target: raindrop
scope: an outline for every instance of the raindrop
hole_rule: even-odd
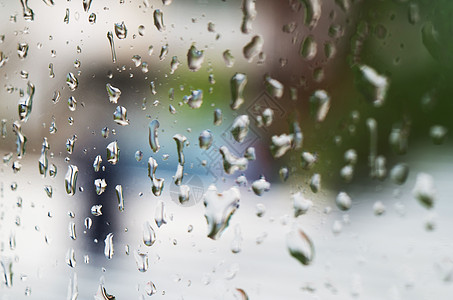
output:
[[[127,36],[127,29],[123,21],[122,23],[115,23],[114,26],[114,30],[116,35],[118,39],[125,39]]]
[[[148,296],[151,296],[155,294],[156,292],[157,294],[157,289],[154,283],[150,281],[146,284],[145,289],[145,290]],[[166,2],[170,2],[172,1],[164,0]]]
[[[101,195],[105,190],[107,186],[107,182],[106,184],[105,179],[96,179],[95,181],[94,179],[95,190],[97,195]]]
[[[200,148],[206,150],[210,148],[212,144],[213,140],[213,136],[210,130],[205,130],[201,132],[199,138],[199,144]]]
[[[349,195],[345,192],[341,192],[337,195],[336,199],[336,203],[339,209],[343,211],[349,210],[352,204],[352,201]]]
[[[264,83],[265,86],[270,95],[278,99],[282,97],[283,96],[284,88],[283,84],[275,79],[274,79],[269,76],[265,76]]]
[[[255,194],[259,196],[262,196],[264,192],[266,192],[270,190],[270,183],[263,177],[265,176],[261,176],[261,178],[257,180],[252,183],[252,189]]]
[[[130,122],[127,118],[127,111],[125,107],[121,106],[117,106],[113,114],[113,118],[116,123],[122,126],[126,126],[130,124]]]
[[[310,181],[310,187],[313,193],[316,193],[320,191],[321,189],[321,175],[317,173],[314,173]]]
[[[78,80],[72,72],[69,72],[66,77],[66,82],[70,90],[73,91],[78,87]]]
[[[222,111],[219,109],[215,109],[214,112],[214,125],[217,126],[221,125],[222,123],[222,119],[223,119],[222,115]]]
[[[304,5],[304,23],[311,29],[313,29],[317,24],[320,18],[321,14],[321,0],[302,0],[302,4]]]
[[[221,146],[223,147],[220,147],[219,151],[222,156],[223,160],[223,165],[224,171],[228,174],[232,174],[238,170],[243,171],[247,169],[248,164],[248,160],[244,157],[240,158],[232,154],[226,146]]]
[[[75,224],[72,220],[69,224],[68,229],[69,232],[69,236],[72,240],[76,240],[76,235]]]
[[[262,37],[258,35],[255,35],[248,44],[244,46],[243,50],[243,54],[246,60],[250,62],[254,59],[253,58],[262,52],[264,41]]]
[[[112,58],[112,62],[115,63],[116,63],[116,55],[114,43],[113,36],[113,34],[110,30],[107,34],[107,36],[109,43],[111,51]]]
[[[364,96],[367,100],[374,104],[375,107],[379,107],[383,105],[387,92],[389,88],[389,82],[388,78],[382,75],[378,74],[375,70],[370,67],[365,65],[360,66],[356,67],[356,72],[355,83],[359,90]]]
[[[159,55],[159,59],[162,61],[163,61],[168,53],[169,49],[168,44],[161,46],[161,50]]]
[[[248,115],[241,115],[237,117],[236,117],[233,123],[230,131],[233,137],[236,141],[240,143],[243,142],[248,133],[249,129],[250,121]]]
[[[97,172],[101,169],[100,168],[102,161],[101,155],[97,155],[94,160],[93,165],[94,171]]]
[[[71,248],[67,251],[66,258],[66,262],[69,267],[74,268],[76,265],[75,252],[73,248]]]
[[[22,4],[23,12],[23,16],[26,21],[33,21],[34,19],[34,13],[32,9],[28,7],[28,0],[20,0],[21,4]]]
[[[289,251],[291,255],[304,265],[310,265],[314,258],[315,252],[313,243],[306,233],[299,228],[294,228],[287,236],[287,246]]]
[[[76,190],[76,183],[78,174],[78,170],[77,166],[73,165],[69,165],[68,168],[67,172],[65,176],[65,189],[67,194],[72,196],[73,195],[75,194]]]
[[[435,202],[436,194],[436,190],[433,177],[431,175],[424,173],[417,174],[415,185],[412,192],[415,198],[424,206],[429,209],[433,207]]]
[[[223,53],[223,57],[226,67],[230,68],[233,67],[235,60],[234,56],[232,55],[230,50],[225,50]]]
[[[28,54],[29,46],[27,43],[19,43],[18,46],[17,52],[20,59],[22,59],[26,58],[27,54]]]
[[[149,264],[148,261],[148,254],[139,252],[140,251],[136,251],[135,253],[134,251],[134,255],[137,267],[140,272],[146,272],[148,269]]]
[[[112,259],[113,255],[114,255],[113,238],[113,233],[109,233],[106,237],[104,241],[105,245],[104,250],[104,254],[107,259]]]
[[[89,23],[92,25],[96,23],[96,15],[95,13],[91,13],[88,18]]]
[[[120,150],[118,147],[117,141],[113,141],[106,147],[107,153],[107,161],[113,165],[117,164],[117,163],[119,160],[119,156]]]
[[[155,27],[160,31],[164,31],[165,29],[165,27],[163,19],[163,13],[160,9],[156,9],[153,14],[154,22]]]
[[[155,212],[155,219],[154,217],[157,226],[158,226],[159,229],[163,224],[167,224],[165,209],[164,202],[162,201],[158,201]]]
[[[317,120],[315,121],[320,122],[324,121],[330,108],[330,97],[325,90],[318,90],[314,92],[314,93],[310,98],[310,109],[312,116]]]
[[[307,35],[301,43],[300,50],[300,55],[304,58],[308,60],[311,60],[316,56],[317,52],[317,44],[314,37],[311,35]]]
[[[188,66],[191,71],[198,71],[201,67],[202,64],[204,60],[204,51],[202,50],[197,50],[197,49],[193,44],[188,51],[187,56],[188,62]]]
[[[19,120],[23,122],[27,122],[32,110],[33,101],[33,97],[35,92],[35,88],[33,84],[29,82],[27,84],[27,91],[25,94],[22,89],[21,91],[20,89],[20,98],[18,104]]]
[[[146,246],[151,246],[155,243],[156,239],[155,231],[149,223],[150,222],[146,221],[143,226],[143,241]]]
[[[215,185],[210,185],[204,196],[205,215],[208,225],[208,237],[215,240],[220,238],[224,230],[228,227],[229,221],[236,210],[239,206],[240,196],[239,190],[235,187],[230,188],[222,193],[219,193]]]
[[[409,166],[405,163],[399,163],[392,168],[390,172],[390,177],[392,181],[396,184],[401,185],[405,183],[409,173]]]
[[[66,10],[64,19],[64,23],[69,24],[69,21],[70,11],[67,7]]]
[[[177,70],[181,63],[179,61],[177,57],[178,56],[173,56],[171,61],[170,64],[171,71],[170,72],[172,75]]]
[[[294,217],[297,217],[304,214],[308,212],[309,209],[313,206],[313,202],[312,201],[307,199],[303,196],[301,192],[297,192],[291,196],[291,198],[293,202],[294,213]]]
[[[252,21],[254,21],[256,17],[257,13],[255,5],[255,0],[243,0],[242,3],[242,8],[243,16],[241,28],[242,33],[247,34],[251,32],[252,30]]]
[[[102,206],[103,205],[93,205],[91,208],[91,214],[95,216],[99,216],[102,215],[102,210],[101,212]]]
[[[159,151],[160,147],[158,140],[158,129],[160,125],[160,124],[158,120],[152,120],[149,124],[149,143],[152,150],[155,153]]]
[[[121,94],[121,93],[120,89],[115,87],[108,83],[106,85],[106,89],[108,94],[110,103],[117,103],[118,100]]]

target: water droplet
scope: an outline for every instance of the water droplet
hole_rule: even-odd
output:
[[[222,123],[223,116],[222,115],[222,111],[219,109],[215,109],[214,112],[214,125],[217,126],[221,125]]]
[[[377,73],[374,69],[366,65],[362,65],[354,68],[356,73],[355,80],[356,85],[359,90],[364,96],[367,100],[374,104],[375,107],[379,107],[383,105],[385,100],[386,95],[389,88],[389,82],[388,78],[384,76]]]
[[[91,6],[92,0],[82,0],[83,6],[85,12],[88,12]]]
[[[45,185],[44,188],[44,190],[49,198],[52,198],[53,192],[53,190],[52,186],[48,185]]]
[[[424,206],[429,209],[433,207],[435,202],[436,194],[436,190],[433,177],[431,175],[424,173],[418,173],[416,179],[415,185],[412,191],[415,198]]]
[[[76,235],[75,224],[72,220],[69,224],[68,228],[69,236],[72,240],[76,240]]]
[[[386,210],[385,206],[384,205],[381,201],[376,201],[373,205],[373,211],[376,216],[379,216],[384,214]]]
[[[104,254],[107,259],[112,259],[113,255],[114,255],[113,238],[113,233],[109,233],[106,237],[104,241],[105,245],[104,250]]]
[[[231,95],[232,93],[231,105],[230,105],[233,110],[237,110],[244,102],[243,94],[245,86],[247,83],[247,77],[245,74],[241,73],[236,73],[231,79],[230,83],[231,87]]]
[[[321,122],[324,121],[330,108],[330,97],[325,90],[318,90],[314,92],[314,93],[310,98],[310,105],[311,115],[315,118],[317,122]]]
[[[70,111],[75,111],[77,106],[77,100],[72,96],[71,95],[68,99],[68,107]]]
[[[73,195],[75,194],[76,190],[76,183],[78,174],[78,170],[77,166],[73,165],[69,165],[68,168],[67,172],[65,176],[65,189],[67,194],[72,196]]]
[[[20,0],[22,5],[23,11],[23,16],[26,21],[33,21],[34,19],[34,13],[32,9],[28,6],[28,0]]]
[[[314,173],[310,181],[310,187],[313,193],[316,193],[320,191],[321,189],[321,175],[317,173]]]
[[[29,46],[27,43],[19,43],[18,46],[17,52],[20,59],[22,59],[26,58],[27,54],[28,54]]]
[[[258,35],[255,35],[248,44],[244,46],[243,50],[243,54],[246,60],[250,62],[254,59],[253,58],[262,52],[264,41],[262,37]]]
[[[390,172],[390,177],[392,181],[396,184],[397,184],[401,185],[405,183],[409,173],[409,166],[405,163],[399,163],[392,168]]]
[[[108,94],[110,103],[117,103],[118,100],[121,94],[121,93],[120,89],[115,87],[108,83],[106,85],[106,89]]]
[[[317,24],[320,18],[321,14],[321,0],[302,0],[302,4],[304,5],[304,23],[311,29],[313,29]]]
[[[215,240],[220,238],[224,230],[228,227],[229,221],[236,210],[239,206],[240,198],[240,191],[235,186],[219,194],[215,185],[210,185],[204,196],[205,215],[208,225],[208,237]]]
[[[164,179],[162,178],[157,178],[155,175],[156,170],[158,166],[157,162],[154,158],[150,157],[148,161],[148,175],[152,182],[152,191],[155,196],[160,196],[163,189],[164,183]]]
[[[155,294],[156,292],[157,294],[157,289],[154,283],[150,281],[146,284],[145,289],[145,290],[148,296],[151,296]],[[164,0],[166,2],[170,2],[172,1]]]
[[[114,300],[116,299],[115,296],[108,294],[104,286],[104,283],[101,283],[99,286],[95,296],[94,297],[95,300]]]
[[[106,148],[107,152],[107,161],[113,165],[116,165],[119,160],[120,149],[118,147],[117,141],[114,141],[110,143],[109,144]]]
[[[292,134],[288,135],[289,134],[282,134],[279,136],[275,135],[271,137],[271,141],[270,150],[273,157],[276,158],[282,157],[285,153],[291,149],[293,144],[294,139]]]
[[[210,148],[212,144],[213,140],[213,136],[210,130],[205,130],[201,132],[199,138],[199,144],[200,148],[206,150]]]
[[[255,0],[245,0],[243,1],[242,2],[242,8],[243,16],[241,28],[242,33],[247,34],[251,32],[252,30],[252,21],[254,21],[256,17],[257,13],[255,5]]]
[[[313,261],[315,253],[314,244],[305,232],[299,228],[294,228],[287,236],[287,246],[289,251],[291,255],[304,265],[309,265]]]
[[[88,18],[89,23],[92,25],[96,23],[96,15],[95,13],[91,13]]]
[[[155,212],[155,219],[154,217],[157,226],[160,228],[163,224],[167,224],[165,209],[165,206],[163,201],[158,201]]]
[[[42,177],[45,177],[47,172],[48,166],[48,162],[47,153],[49,149],[50,148],[46,137],[44,137],[43,140],[41,152],[41,155],[38,161],[39,169],[40,174],[44,176]]]
[[[168,44],[161,46],[161,51],[159,55],[159,58],[161,61],[165,59],[165,58],[168,53],[169,49]]]
[[[150,146],[154,153],[158,152],[160,148],[160,146],[158,140],[158,129],[160,125],[159,121],[155,120],[152,120],[149,124],[149,142]]]
[[[235,227],[235,236],[231,244],[231,251],[236,254],[240,252],[241,251],[242,243],[242,237],[241,230],[239,225],[238,223]]]
[[[188,62],[188,66],[191,71],[198,71],[201,67],[202,64],[204,60],[204,51],[202,50],[197,50],[197,49],[193,44],[188,51],[187,56]]]
[[[284,88],[283,84],[275,79],[274,79],[269,76],[265,76],[264,83],[265,86],[270,95],[278,99],[282,97],[284,92]]]
[[[252,189],[255,194],[259,196],[262,196],[264,192],[266,192],[270,190],[270,183],[263,177],[265,176],[261,176],[261,178],[257,180],[252,183]]]
[[[349,210],[352,205],[352,201],[349,195],[345,192],[339,192],[336,198],[336,203],[339,209],[343,211]]]
[[[235,140],[240,143],[243,142],[248,133],[250,121],[248,115],[241,115],[237,117],[236,117],[233,123],[230,131]]]
[[[33,84],[29,82],[27,84],[27,91],[25,94],[22,89],[21,91],[20,89],[20,98],[18,104],[19,120],[25,122],[27,121],[31,113],[32,109],[33,101],[33,97],[35,92],[35,88]]]
[[[120,23],[115,23],[114,26],[114,30],[116,35],[118,39],[125,39],[127,36],[127,29],[125,23],[124,25],[124,21]]]
[[[137,267],[140,272],[146,272],[148,269],[149,264],[148,261],[148,254],[139,252],[140,251],[136,251],[135,253],[134,251],[134,255]]]
[[[186,143],[187,139],[186,137],[180,134],[175,134],[173,137],[176,143],[178,156],[178,160],[179,164],[184,165],[185,161],[183,150],[184,148],[184,144]]]
[[[307,199],[303,196],[301,192],[297,192],[291,196],[292,202],[293,200],[294,213],[294,217],[297,217],[306,213],[313,206],[313,202],[312,201]]]
[[[104,127],[101,131],[101,133],[104,138],[108,138],[109,134],[109,129],[108,127]]]
[[[447,128],[443,126],[439,125],[435,125],[430,128],[430,136],[432,140],[432,141],[435,145],[439,145],[443,143],[448,132]]]
[[[70,90],[73,91],[78,87],[78,80],[72,72],[69,72],[66,77],[66,82]]]
[[[91,214],[95,216],[99,216],[102,215],[102,210],[101,212],[102,206],[103,205],[93,205],[91,208]]]
[[[116,54],[114,45],[113,34],[110,30],[107,34],[107,36],[109,43],[111,51],[112,58],[112,62],[115,63],[116,63]]]
[[[49,176],[54,178],[56,176],[57,172],[57,168],[55,164],[51,164],[49,167]]]
[[[178,164],[176,172],[174,176],[174,179],[175,185],[181,185],[183,179],[184,173],[184,166],[180,164]]]
[[[86,229],[88,230],[91,229],[92,223],[92,219],[90,217],[86,217],[84,220],[84,224]]]
[[[179,188],[178,201],[179,199],[180,204],[183,204],[189,201],[190,199],[190,187],[186,185],[180,185]]]
[[[181,63],[179,61],[177,57],[178,56],[173,56],[171,61],[170,64],[171,71],[170,72],[172,75],[177,70]]]
[[[144,36],[145,32],[145,27],[144,25],[140,25],[138,28],[138,32],[140,36]]]
[[[122,126],[126,126],[130,124],[130,122],[127,118],[127,111],[125,107],[121,106],[117,106],[113,114],[113,118],[116,123]]]
[[[419,7],[417,3],[410,3],[409,5],[408,16],[409,22],[412,24],[416,24],[420,19],[420,12]]]
[[[21,126],[19,122],[17,121],[16,120],[13,124],[13,131],[16,135],[16,153],[18,158],[21,159],[25,154],[25,145],[27,141],[27,138],[22,134],[21,130]]]
[[[66,10],[64,19],[64,23],[69,24],[70,11],[67,7]]]
[[[153,14],[154,22],[155,27],[160,31],[164,31],[165,29],[165,27],[163,19],[163,13],[160,9],[156,9]]]
[[[151,246],[155,243],[156,239],[155,231],[149,223],[150,222],[146,221],[143,226],[143,241],[146,246]]]
[[[235,60],[234,56],[232,55],[230,50],[225,50],[223,53],[223,57],[226,67],[230,68],[233,67]]]
[[[223,147],[220,147],[219,151],[222,156],[223,160],[223,165],[224,171],[228,174],[232,174],[237,171],[239,170],[243,171],[247,169],[248,164],[248,160],[246,158],[242,157],[241,158],[237,157],[229,151],[229,149],[225,146],[221,146]]]
[[[101,169],[100,168],[102,161],[101,155],[97,155],[94,160],[93,165],[94,171],[97,172]]]
[[[96,179],[95,181],[94,179],[95,190],[97,195],[101,195],[105,190],[107,186],[105,179]]]
[[[69,267],[74,268],[76,265],[75,252],[73,248],[71,248],[67,251],[66,258],[66,262]]]
[[[72,154],[73,152],[73,148],[74,150],[75,143],[77,140],[77,135],[73,135],[73,136],[67,139],[66,144],[66,149],[68,153],[68,154]]]

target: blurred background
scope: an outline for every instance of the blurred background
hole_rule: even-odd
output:
[[[0,106],[2,163],[0,167],[0,299],[102,299],[123,298],[198,299],[447,299],[452,290],[453,260],[451,185],[453,158],[449,136],[453,123],[451,37],[453,3],[447,0],[324,0],[258,0],[254,1],[188,0],[100,1],[0,0]],[[178,159],[176,133],[186,137],[183,149],[185,159],[182,182],[177,181]],[[158,163],[154,178],[165,179],[161,196],[154,192],[148,164],[150,156]],[[217,240],[207,237],[213,226],[222,227]],[[210,148],[204,149],[200,134],[207,129]],[[182,185],[188,188],[189,200],[181,203]],[[119,150],[118,163],[110,153],[115,144]],[[241,116],[248,116],[249,124],[237,126]],[[152,149],[154,131],[158,137],[159,149]],[[237,130],[247,132],[242,141],[237,141]],[[234,98],[243,98],[243,104],[233,108]],[[208,196],[211,184],[221,193]],[[221,122],[215,122],[214,112],[221,113]],[[237,171],[228,172],[228,164],[236,165]],[[220,150],[223,145],[234,157]],[[243,73],[246,81],[235,81]]]

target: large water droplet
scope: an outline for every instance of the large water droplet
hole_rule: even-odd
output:
[[[153,14],[154,22],[155,27],[160,31],[164,31],[165,29],[165,27],[163,19],[163,13],[160,9],[156,9]]]
[[[140,272],[146,272],[148,269],[149,264],[148,261],[148,254],[139,252],[140,251],[136,251],[135,253],[134,251],[134,255],[137,267]]]
[[[431,175],[424,173],[417,174],[415,185],[412,192],[415,198],[424,206],[429,209],[433,207],[435,202],[436,194],[436,190],[433,177]]]
[[[188,66],[191,71],[198,71],[201,67],[202,64],[204,60],[204,51],[202,50],[199,51],[193,44],[188,51],[187,56],[188,62]]]
[[[284,87],[282,83],[277,80],[272,78],[269,76],[265,76],[264,83],[266,88],[270,95],[278,99],[282,97],[284,92]]]
[[[106,148],[107,152],[107,161],[113,165],[117,164],[117,163],[119,160],[119,156],[120,150],[118,147],[117,141],[114,141],[110,143],[109,144]]]
[[[122,126],[126,126],[130,124],[130,122],[127,118],[127,111],[125,107],[121,106],[117,106],[113,114],[113,118],[116,123]]]
[[[124,211],[124,204],[123,189],[121,185],[116,185],[115,188],[118,204],[118,208],[120,212]]]
[[[105,190],[107,186],[105,179],[96,179],[95,181],[94,179],[95,190],[97,195],[101,195]]]
[[[151,246],[155,243],[156,239],[155,231],[149,223],[150,222],[146,221],[143,226],[143,241],[146,246]]]
[[[304,265],[309,265],[313,261],[315,253],[314,244],[305,232],[298,228],[294,228],[287,236],[287,246],[289,251],[291,255]]]
[[[321,14],[321,0],[302,0],[302,4],[304,5],[304,23],[311,29],[313,29],[317,24],[320,18]]]
[[[115,87],[108,83],[106,85],[106,89],[108,93],[110,103],[117,103],[118,100],[121,94],[121,93],[120,89]]]
[[[203,91],[200,89],[196,90],[192,90],[191,92],[191,95],[187,96],[184,96],[184,102],[188,102],[187,103],[192,109],[196,109],[200,108],[203,102]]]
[[[392,168],[390,172],[390,177],[393,182],[397,184],[401,185],[405,183],[409,173],[409,166],[405,163],[399,163]]]
[[[240,198],[240,191],[235,186],[219,194],[215,185],[210,185],[204,196],[205,215],[208,225],[208,237],[212,239],[216,239],[220,238],[223,232],[227,227],[232,216],[239,206]]]
[[[243,16],[241,28],[242,33],[249,34],[252,30],[252,21],[255,20],[257,13],[255,5],[255,0],[243,0],[242,3],[242,8]]]
[[[313,117],[315,118],[317,122],[320,122],[324,121],[330,108],[330,97],[325,90],[318,90],[314,92],[314,93],[310,98],[310,110]]]
[[[250,121],[248,115],[241,115],[237,117],[236,117],[233,123],[230,131],[235,140],[240,143],[243,142],[248,133]]]
[[[33,101],[33,97],[35,92],[35,88],[33,84],[29,82],[27,84],[27,91],[25,94],[21,89],[20,92],[20,98],[18,104],[19,120],[25,122],[27,121],[31,113],[32,109]]]
[[[107,34],[107,36],[109,43],[111,51],[112,61],[114,63],[116,63],[116,55],[114,43],[113,36],[113,34],[110,30]]]
[[[124,21],[120,23],[115,23],[114,26],[114,30],[116,35],[118,39],[125,39],[127,36],[127,29],[125,23],[124,25]]]
[[[210,130],[205,130],[201,132],[199,138],[199,144],[200,148],[206,150],[210,148],[212,144],[213,140],[213,136]]]
[[[339,192],[336,198],[336,203],[339,209],[343,211],[349,210],[352,204],[352,201],[349,195],[345,192]]]
[[[70,195],[74,195],[76,191],[76,183],[78,174],[78,170],[77,166],[73,165],[69,165],[68,168],[67,172],[65,176],[65,189],[67,194]]]
[[[317,52],[317,44],[313,35],[307,35],[301,43],[300,50],[300,55],[304,58],[308,60],[311,60],[316,56]]]
[[[184,148],[184,144],[186,143],[187,139],[186,137],[180,134],[175,134],[173,137],[176,143],[178,156],[178,162],[182,165],[184,165],[185,161],[183,150]]]
[[[245,101],[243,95],[244,90],[245,86],[247,83],[247,77],[245,74],[241,73],[236,73],[231,79],[230,83],[231,87],[231,93],[232,97],[231,102],[231,107],[233,110],[237,110],[244,102]]]
[[[252,189],[255,194],[259,196],[262,196],[264,192],[266,192],[270,190],[270,183],[262,176],[261,178],[257,180],[252,183]]]
[[[70,90],[73,91],[78,87],[78,80],[72,72],[69,72],[66,77],[66,82]]]
[[[262,37],[258,35],[255,35],[248,44],[244,46],[243,50],[243,54],[246,60],[250,61],[249,62],[253,60],[253,58],[262,52],[264,41]]]
[[[223,147],[220,147],[219,151],[222,156],[223,160],[223,165],[224,171],[228,174],[232,174],[237,171],[239,170],[243,171],[247,169],[248,163],[248,159],[243,157],[239,158],[232,154],[226,146],[221,146]]]
[[[367,100],[374,104],[374,106],[379,107],[383,105],[386,97],[387,92],[389,88],[389,82],[388,78],[384,76],[377,73],[377,71],[370,67],[365,65],[362,65],[355,68],[355,83],[357,87]]]
[[[297,217],[306,213],[313,206],[313,202],[312,201],[305,198],[301,192],[297,192],[291,196],[291,198],[293,202],[294,213],[294,217]]]
[[[158,139],[158,129],[160,125],[159,121],[157,120],[152,120],[149,124],[149,143],[152,150],[155,153],[159,151],[160,147]]]
[[[104,241],[105,245],[104,250],[104,254],[107,259],[112,259],[113,255],[114,255],[113,238],[113,233],[109,233],[106,237]]]

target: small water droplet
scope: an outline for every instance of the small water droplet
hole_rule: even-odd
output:
[[[109,144],[106,148],[107,152],[107,161],[113,165],[117,164],[119,160],[120,149],[118,147],[117,141],[114,141],[110,143]]]
[[[69,165],[68,168],[67,172],[65,176],[65,189],[68,195],[74,195],[76,191],[76,183],[78,174],[78,170],[77,166],[73,165]]]

